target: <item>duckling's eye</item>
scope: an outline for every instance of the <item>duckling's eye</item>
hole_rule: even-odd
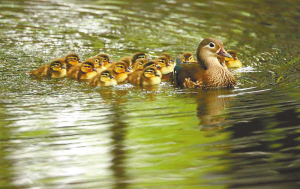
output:
[[[95,59],[94,62],[97,63],[100,61],[97,59]]]
[[[103,60],[107,60],[108,59],[104,57]]]
[[[215,47],[215,44],[212,42],[210,42],[209,45],[211,48]]]
[[[108,77],[109,73],[103,73],[102,76],[107,77]]]

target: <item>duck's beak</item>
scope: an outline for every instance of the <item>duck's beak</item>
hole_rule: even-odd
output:
[[[111,80],[112,79],[115,77],[112,75],[109,76]]]
[[[226,58],[231,58],[232,56],[226,52],[222,47],[217,54],[221,56],[228,57]]]

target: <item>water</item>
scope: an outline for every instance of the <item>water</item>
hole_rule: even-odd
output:
[[[0,128],[0,188],[299,188],[300,159],[299,150],[300,145],[299,56],[299,30],[300,4],[296,1],[287,0],[274,3],[273,1],[204,1],[200,2],[172,0],[160,1],[104,1],[40,0],[36,1],[6,0],[0,1]],[[35,80],[29,77],[27,72],[57,57],[63,56],[70,52],[77,52],[83,59],[101,52],[108,54],[115,60],[138,51],[144,51],[151,57],[155,57],[164,52],[170,53],[173,58],[186,51],[195,52],[200,40],[206,37],[216,37],[223,41],[227,49],[237,50],[244,67],[233,71],[238,81],[237,87],[232,90],[214,90],[198,91],[178,88],[169,83],[163,83],[156,87],[138,87],[127,84],[113,87],[91,89],[86,83],[67,79],[51,79]]]

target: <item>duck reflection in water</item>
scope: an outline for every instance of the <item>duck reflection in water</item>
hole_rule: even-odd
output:
[[[217,125],[224,121],[226,117],[222,116],[225,114],[225,109],[229,106],[228,101],[234,99],[228,95],[233,94],[233,91],[228,89],[217,89],[215,90],[200,90],[196,93],[191,94],[192,97],[196,99],[197,105],[197,117],[198,117],[200,121],[199,125],[201,125],[203,131],[204,130],[209,130],[222,129],[222,127],[218,126]],[[210,127],[213,126],[215,127]]]

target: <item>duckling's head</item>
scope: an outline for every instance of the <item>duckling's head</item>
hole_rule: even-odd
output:
[[[147,61],[147,62],[143,64],[143,69],[144,69],[148,67],[152,67],[157,69],[161,69],[161,67],[157,62],[153,61]]]
[[[112,82],[110,81],[115,80],[115,77],[111,71],[112,70],[107,70],[103,71],[100,75],[100,81],[105,82]]]
[[[130,70],[128,68],[127,64],[122,61],[119,61],[115,63],[112,65],[112,69],[114,73],[115,72],[116,74],[127,73],[125,72],[130,72]]]
[[[86,73],[96,71],[96,68],[94,68],[94,63],[91,61],[86,61],[82,63],[81,68],[81,72]]]
[[[186,52],[182,54],[181,59],[182,62],[195,62],[194,58],[192,54],[193,53],[187,52]]]
[[[131,62],[132,60],[132,64],[135,64],[136,60],[141,59],[146,59],[146,57],[145,53],[139,52],[135,53],[132,57]]]
[[[133,70],[135,71],[139,70],[143,70],[144,67],[142,66],[149,61],[144,59],[140,59],[138,60],[137,60],[134,66]]]
[[[225,58],[226,61],[235,60],[239,60],[237,56],[237,52],[233,50],[228,50],[227,52],[233,57],[231,58]]]
[[[66,69],[65,64],[65,63],[64,59],[57,59],[53,61],[50,63],[50,69],[53,71],[58,72],[64,69]]]
[[[163,53],[159,56],[164,56],[168,58],[170,61],[171,57],[170,54],[166,53]]]
[[[103,65],[103,58],[101,57],[96,56],[94,57],[88,58],[87,61],[92,62],[94,63],[94,67],[97,68],[101,68]]]
[[[103,65],[106,66],[110,64],[110,59],[108,55],[104,54],[99,54],[96,56],[102,58]]]
[[[145,68],[143,72],[143,76],[147,78],[160,77],[161,77],[161,72],[154,67],[148,67],[146,68]]]
[[[65,62],[70,65],[75,65],[79,63],[80,61],[80,59],[78,55],[74,53],[70,53],[72,54],[68,54],[65,58]]]
[[[214,62],[218,62],[217,57],[220,56],[226,57],[230,58],[232,56],[225,51],[223,43],[219,40],[214,38],[205,38],[199,45],[197,51],[197,60],[200,65],[205,69],[208,69],[209,65]]]
[[[163,75],[168,74],[174,71],[174,62],[170,61],[170,59],[169,59],[165,56],[161,56],[157,58],[157,62],[160,67],[161,67],[161,71]]]

